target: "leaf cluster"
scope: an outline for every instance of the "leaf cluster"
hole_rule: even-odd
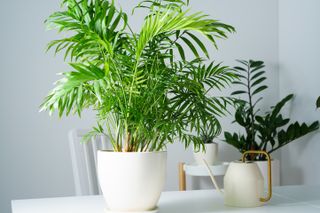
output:
[[[262,61],[251,61],[238,61],[244,66],[238,66],[234,69],[238,71],[237,75],[242,81],[235,81],[233,84],[240,85],[242,89],[233,92],[232,95],[244,94],[248,97],[245,99],[239,99],[235,114],[235,122],[244,128],[246,134],[225,132],[225,142],[235,147],[242,153],[248,150],[260,150],[267,151],[269,154],[297,139],[318,129],[320,123],[316,121],[309,125],[297,122],[291,123],[289,118],[284,118],[282,114],[280,113],[283,107],[293,98],[293,93],[287,96],[274,106],[267,112],[263,114],[258,112],[261,110],[257,107],[257,103],[262,100],[262,97],[255,97],[268,87],[262,83],[266,80],[265,71],[263,71],[264,65]],[[248,155],[249,160],[265,160],[265,156],[259,155]]]
[[[114,1],[102,0],[64,0],[62,4],[62,11],[53,13],[46,21],[48,28],[68,33],[69,37],[49,42],[48,49],[54,49],[56,54],[64,50],[65,60],[70,60],[71,71],[62,73],[62,79],[57,82],[54,88],[45,99],[41,106],[41,110],[47,110],[51,113],[57,111],[59,116],[75,113],[80,114],[86,108],[93,108],[97,113],[97,126],[89,133],[87,138],[97,134],[106,134],[111,138],[111,142],[115,151],[155,151],[164,149],[167,143],[171,143],[178,138],[188,147],[191,143],[200,146],[203,142],[190,133],[194,131],[199,134],[202,123],[210,123],[216,125],[216,131],[222,131],[217,118],[225,113],[226,106],[231,100],[223,97],[211,97],[207,94],[214,89],[220,90],[231,83],[235,77],[233,70],[216,62],[205,63],[203,56],[209,57],[207,49],[199,35],[208,40],[215,46],[215,38],[227,38],[227,33],[235,31],[233,27],[210,18],[201,12],[195,13],[190,13],[186,2],[179,0],[165,0],[141,1],[135,9],[145,8],[149,11],[139,32],[133,32],[128,22],[128,15],[120,9],[115,7]],[[182,43],[193,52],[192,59],[187,60],[185,56],[185,49]]]

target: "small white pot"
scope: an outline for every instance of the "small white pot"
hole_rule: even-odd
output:
[[[164,186],[166,173],[166,166],[167,152],[122,152],[102,151],[98,151],[98,157],[97,169],[100,186],[104,196],[104,198],[110,211],[150,211],[156,208],[156,205],[159,199]]]
[[[272,184],[274,186],[280,186],[280,161],[277,159],[273,159],[271,162],[271,166]],[[266,161],[255,161],[255,162],[258,166],[261,172],[264,179],[265,187],[267,187],[268,173],[268,162]]]
[[[198,152],[194,151],[194,158],[196,162],[198,165],[202,165],[204,164],[203,160],[204,158],[209,165],[214,165],[218,160],[218,144],[216,143],[208,143],[206,144],[205,145],[205,150],[199,150]]]

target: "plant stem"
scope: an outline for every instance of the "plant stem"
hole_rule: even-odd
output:
[[[251,78],[250,71],[251,73],[250,66],[250,61],[248,65],[247,80],[248,95],[249,103],[249,112],[251,119],[251,143],[250,147],[252,150],[255,138],[254,123],[253,105],[252,102],[251,87],[250,76]]]
[[[125,144],[124,149],[125,152],[129,152],[130,151],[130,147],[129,144],[131,135],[130,132],[127,132],[125,140]]]

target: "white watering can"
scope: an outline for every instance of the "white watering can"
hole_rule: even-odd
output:
[[[224,201],[225,205],[229,206],[240,207],[255,207],[260,206],[271,199],[272,193],[271,166],[271,162],[270,157],[268,153],[263,151],[245,151],[242,156],[242,161],[235,161],[230,163],[228,168],[224,177],[224,192],[220,189],[210,168],[207,163],[203,158],[203,160],[208,171],[212,181],[216,189],[224,195]],[[262,154],[266,155],[268,162],[268,196],[264,198],[263,196],[264,192],[264,180],[260,170],[257,165],[257,164],[251,161],[246,161],[246,156],[249,154]]]

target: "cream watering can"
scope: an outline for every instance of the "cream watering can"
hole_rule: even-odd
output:
[[[205,165],[208,170],[210,177],[216,189],[224,195],[224,201],[225,205],[229,206],[240,207],[255,207],[260,206],[271,199],[272,193],[271,166],[271,162],[270,157],[268,153],[263,151],[245,151],[242,157],[242,161],[235,161],[230,163],[228,168],[224,177],[224,192],[219,188],[212,172],[206,161],[203,159]],[[266,155],[268,162],[268,193],[267,197],[263,197],[264,191],[264,180],[260,170],[257,165],[257,164],[251,161],[246,161],[246,156],[249,154],[262,154]]]

